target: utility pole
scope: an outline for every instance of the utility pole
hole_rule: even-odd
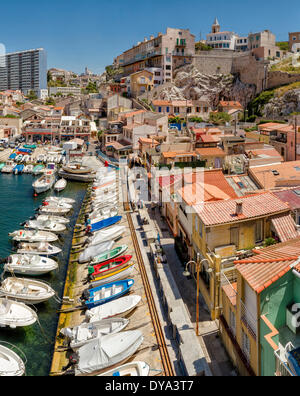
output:
[[[295,139],[295,161],[297,161],[297,116],[295,115],[294,123]]]

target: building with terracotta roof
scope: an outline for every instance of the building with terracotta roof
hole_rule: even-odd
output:
[[[204,148],[197,148],[195,151],[198,156],[200,161],[204,161],[205,163],[205,167],[218,169],[223,168],[224,160],[226,156],[226,154],[221,148],[217,147],[206,147]]]
[[[234,276],[235,271],[233,265],[233,261],[240,257],[251,255],[253,246],[261,246],[267,238],[273,238],[278,241],[284,241],[295,238],[299,235],[297,228],[290,214],[290,206],[271,193],[264,193],[249,196],[214,202],[206,202],[193,206],[195,213],[193,217],[193,233],[192,237],[193,249],[193,257],[200,253],[202,257],[208,260],[209,266],[203,267],[201,290],[207,304],[212,307],[211,312],[213,318],[219,315],[218,309],[217,292],[214,285],[214,277],[207,274],[207,268],[210,267],[218,273],[222,270]]]
[[[244,260],[239,260],[235,262],[237,278],[231,285],[228,279],[224,280],[222,290],[222,313],[220,317],[221,333],[223,342],[232,360],[237,367],[241,375],[274,376],[299,376],[300,362],[290,358],[300,346],[300,339],[297,322],[292,321],[299,316],[299,307],[293,305],[299,302],[300,290],[300,237],[292,240],[260,250],[258,255]]]
[[[221,170],[198,170],[193,172],[185,173],[178,173],[159,177],[159,182],[160,200],[162,208],[162,212],[174,236],[181,240],[183,246],[188,258],[193,257],[192,244],[193,222],[193,216],[194,212],[193,205],[199,204],[203,202],[212,202],[235,198],[237,197],[234,191],[227,182]]]
[[[208,120],[210,113],[212,109],[208,98],[203,97],[203,99],[195,100],[173,100],[169,101],[167,100],[153,100],[152,104],[156,112],[166,114],[170,116],[177,116],[185,118],[187,117],[200,117]]]
[[[281,189],[285,187],[295,187],[300,185],[300,161],[294,161],[292,162],[286,162],[264,166],[252,167],[249,168],[249,175],[254,182],[262,189],[267,190],[272,190]]]

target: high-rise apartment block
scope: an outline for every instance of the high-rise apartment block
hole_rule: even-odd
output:
[[[173,70],[182,65],[187,64],[192,62],[192,59],[195,54],[195,36],[190,33],[189,29],[180,29],[168,28],[165,34],[160,33],[155,37],[151,35],[150,39],[145,38],[143,42],[138,43],[130,49],[126,51],[115,59],[114,64],[124,69],[124,76],[127,76],[142,70],[155,68],[157,73],[160,71],[161,83],[171,82],[173,77]]]
[[[47,55],[45,49],[39,49],[10,53],[3,55],[0,64],[0,91],[9,90],[21,90],[24,94],[28,94],[28,92],[33,91],[37,94],[38,97],[43,97],[47,88]]]

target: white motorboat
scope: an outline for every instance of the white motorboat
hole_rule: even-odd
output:
[[[14,169],[16,165],[15,164],[13,161],[7,161],[4,167],[2,168],[1,172],[3,173],[10,174],[8,173],[13,173],[13,169]]]
[[[39,256],[54,256],[59,254],[62,250],[59,248],[48,243],[21,243],[17,251],[18,254],[41,255]]]
[[[9,256],[8,261],[4,267],[4,271],[13,273],[26,275],[33,276],[38,276],[46,274],[57,269],[58,269],[58,265],[56,261],[48,258],[36,255],[35,256],[23,254],[16,254]]]
[[[0,377],[20,377],[24,375],[25,373],[25,364],[23,361],[15,352],[3,345],[4,343],[0,341]],[[5,343],[5,345],[11,345],[6,343]]]
[[[43,231],[47,231],[55,233],[62,233],[66,230],[66,226],[63,224],[49,220],[44,221],[30,220],[25,224],[25,228]]]
[[[75,367],[75,376],[89,376],[103,373],[104,369],[115,366],[118,364],[125,363],[139,348],[142,344],[144,339],[142,333],[139,331],[129,331],[105,336],[100,339],[97,339],[79,348],[77,352],[79,357],[78,362]]]
[[[37,159],[37,163],[44,163],[45,161],[45,155],[42,154],[38,156]]]
[[[115,334],[120,332],[126,328],[129,323],[129,319],[117,318],[112,318],[101,321],[93,323],[84,323],[77,327],[73,328],[66,328],[61,330],[61,333],[68,339],[70,343],[70,347],[75,350],[88,343],[98,338],[111,334]]]
[[[39,304],[44,302],[50,299],[55,295],[55,291],[46,283],[33,280],[29,279],[11,277],[5,279],[2,283],[0,287],[0,295],[18,301],[29,304]]]
[[[141,301],[141,296],[135,295],[129,295],[107,303],[87,311],[86,314],[86,319],[91,323],[97,322],[106,319],[118,316],[127,317],[137,306]]]
[[[36,193],[39,194],[43,193],[51,189],[55,183],[55,177],[53,173],[51,173],[48,171],[47,173],[33,183],[32,185]]]
[[[55,223],[63,224],[66,225],[70,223],[70,220],[64,217],[58,216],[38,215],[40,216],[37,216],[36,221],[41,222],[41,223],[49,221]]]
[[[61,192],[62,191],[67,187],[67,180],[66,180],[62,178],[63,179],[58,180],[55,184],[54,187],[55,191]]]
[[[92,173],[92,169],[81,165],[82,164],[69,164],[63,167],[63,171],[67,173],[81,175],[88,174]]]
[[[54,203],[54,204],[63,205],[72,205],[76,203],[76,201],[74,199],[62,197],[58,197],[50,196],[45,199],[45,202]]]
[[[52,233],[43,231],[35,230],[19,230],[9,234],[9,236],[13,238],[14,241],[19,242],[55,242],[58,240],[58,236]]]
[[[111,250],[112,249],[114,245],[114,241],[106,241],[108,242],[101,243],[97,245],[89,247],[83,252],[81,254],[79,258],[79,263],[84,264],[82,263],[86,263],[90,261],[95,257],[106,252]]]
[[[98,204],[103,202],[106,201],[112,201],[116,199],[117,199],[118,195],[116,192],[115,192],[108,194],[104,194],[98,195],[96,199],[95,198],[92,202],[93,207],[97,206]]]
[[[37,320],[37,316],[36,312],[29,307],[22,303],[13,301],[5,298],[0,298],[0,328],[8,327],[14,329],[21,327],[27,327],[33,325]]]
[[[143,362],[133,362],[129,363],[111,370],[99,375],[99,376],[108,377],[145,377],[149,376],[150,371],[150,367],[147,363]]]
[[[126,226],[112,226],[114,227],[107,228],[97,232],[94,235],[89,241],[90,246],[94,246],[107,241],[118,240],[124,234],[126,230]]]
[[[109,212],[107,214],[101,215],[100,216],[93,219],[91,219],[91,224],[94,224],[104,220],[108,219],[112,217],[114,217],[118,215],[118,210],[116,209],[111,209],[113,210],[109,210]]]
[[[99,187],[93,191],[92,195],[93,199],[102,194],[106,194],[117,191],[117,187],[116,183],[112,182],[114,183],[108,184],[110,183],[105,184],[100,187]]]
[[[33,165],[26,165],[24,168],[23,173],[27,174],[31,174],[33,171],[33,167],[34,169]]]
[[[39,209],[39,213],[43,215],[48,215],[63,216],[67,215],[71,210],[72,209],[64,208],[60,207],[56,205],[50,205],[48,206],[43,206]]]

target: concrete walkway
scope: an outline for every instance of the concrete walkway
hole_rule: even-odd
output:
[[[157,228],[156,232],[160,234],[161,238],[161,243],[169,263],[173,263],[170,267],[181,295],[186,306],[195,329],[196,331],[196,285],[193,279],[190,280],[182,275],[185,269],[183,264],[179,259],[176,253],[174,245],[175,241],[168,229],[166,224],[162,219],[157,207],[154,212],[148,207],[148,212],[150,217],[153,221]],[[202,297],[200,295],[200,319],[199,328],[200,334],[199,341],[211,370],[214,376],[230,376],[235,375],[234,369],[229,359],[221,340],[219,336],[218,321],[211,321],[209,311]]]

